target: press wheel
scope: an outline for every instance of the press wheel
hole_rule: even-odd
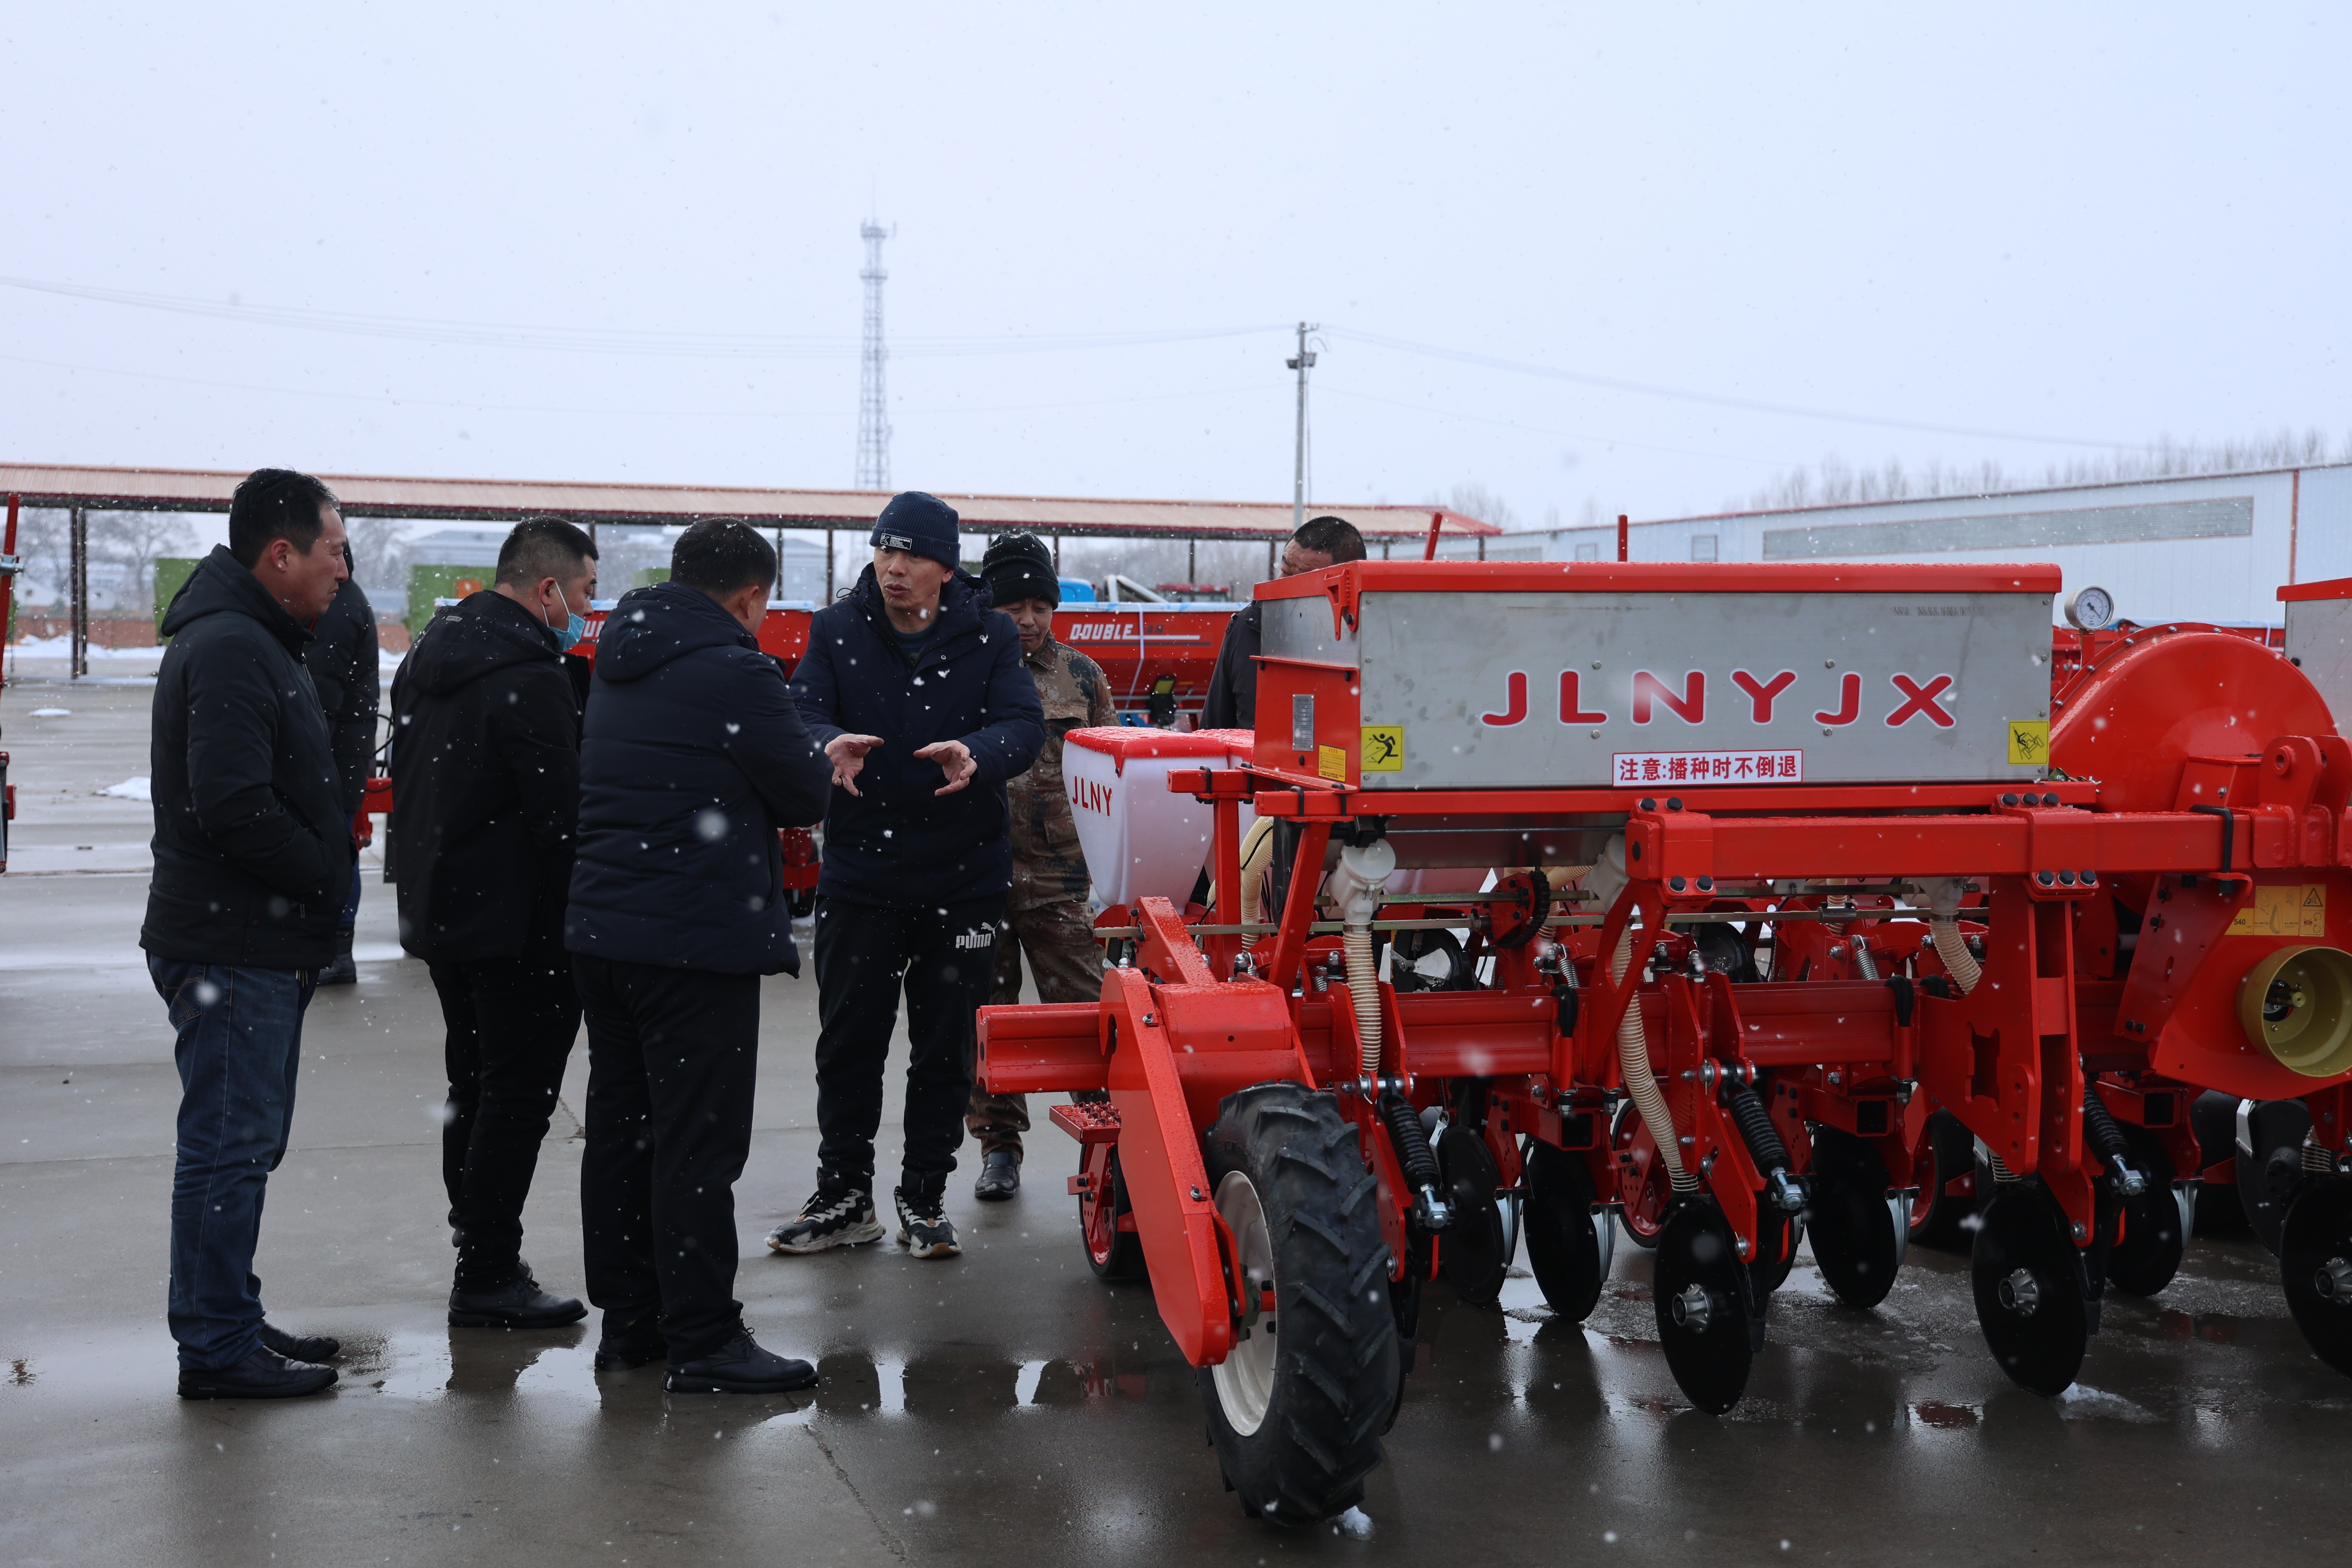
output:
[[[1813,1162],[1807,1214],[1813,1254],[1825,1282],[1845,1305],[1866,1310],[1878,1305],[1890,1291],[1906,1250],[1910,1228],[1906,1196],[1890,1194],[1887,1170],[1876,1149],[1858,1136],[1822,1127],[1813,1133]]]
[[[2324,1177],[2308,1183],[2288,1207],[2281,1230],[2280,1263],[2284,1294],[2296,1324],[2314,1353],[2333,1369],[2352,1376],[2352,1182]]]
[[[1619,1106],[1612,1121],[1612,1146],[1617,1161],[1621,1223],[1628,1239],[1644,1250],[1654,1249],[1672,1198],[1671,1181],[1643,1120],[1629,1098]]]
[[[1082,1235],[1090,1271],[1105,1282],[1122,1282],[1143,1278],[1146,1268],[1140,1236],[1135,1230],[1119,1228],[1118,1220],[1132,1212],[1115,1144],[1087,1144],[1082,1170],[1090,1180],[1079,1201]]]
[[[1722,1415],[1738,1404],[1765,1336],[1762,1298],[1756,1292],[1748,1268],[1738,1259],[1730,1228],[1715,1205],[1701,1198],[1678,1201],[1659,1235],[1654,1273],[1654,1301],[1656,1324],[1668,1365],[1679,1387],[1699,1410]]]
[[[1913,1202],[1911,1242],[1948,1251],[1965,1249],[1969,1238],[1964,1221],[1979,1207],[1979,1194],[1975,1192],[1956,1193],[1948,1190],[1961,1176],[1974,1177],[1974,1137],[1950,1110],[1939,1109],[1930,1114],[1915,1157],[1913,1177],[1919,1194]]]
[[[1439,1243],[1439,1266],[1461,1300],[1478,1306],[1491,1305],[1499,1296],[1509,1263],[1507,1229],[1496,1193],[1500,1178],[1496,1161],[1478,1133],[1456,1122],[1446,1126],[1434,1149],[1453,1219]]]
[[[2122,1200],[2124,1213],[2120,1236],[2106,1256],[2106,1279],[2117,1289],[2144,1298],[2159,1293],[2171,1281],[2183,1258],[2191,1214],[2189,1195],[2174,1188],[2174,1167],[2160,1141],[2136,1124],[2122,1126],[2129,1163],[2147,1181],[2141,1194]]]
[[[1596,1225],[1594,1187],[1584,1158],[1531,1139],[1525,1158],[1525,1237],[1530,1268],[1551,1310],[1570,1321],[1581,1321],[1591,1312],[1611,1269],[1614,1230],[1603,1220]]]
[[[1970,1259],[1973,1292],[1981,1331],[2002,1370],[2019,1385],[2049,1397],[2060,1394],[2074,1381],[2087,1351],[2089,1291],[2082,1255],[2056,1203],[2038,1187],[2005,1186],[1983,1212]]]

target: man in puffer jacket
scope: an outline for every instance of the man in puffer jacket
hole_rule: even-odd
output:
[[[872,1196],[884,1068],[902,987],[907,1000],[909,1046],[898,1234],[916,1258],[950,1258],[960,1250],[943,1206],[972,1081],[975,1010],[988,996],[1013,866],[1005,784],[1029,768],[1045,743],[1043,711],[1011,618],[992,607],[988,585],[959,569],[958,514],[931,495],[908,491],[887,503],[873,532],[874,560],[848,595],[813,616],[809,646],[792,685],[812,733],[832,762],[833,786],[816,909],[815,955],[822,1023],[816,1056],[821,1143],[816,1193],[768,1242],[779,1253],[809,1253],[880,1237]]]
[[[604,1313],[599,1368],[635,1367],[667,1352],[671,1391],[768,1393],[814,1385],[810,1363],[775,1355],[756,1343],[732,1295],[737,1259],[732,1188],[749,1153],[761,975],[798,972],[777,830],[813,824],[823,815],[829,767],[799,716],[776,660],[757,647],[777,559],[763,537],[741,521],[714,519],[688,527],[674,546],[670,581],[625,595],[604,621],[585,716],[579,837],[565,934],[591,1041],[582,1201],[589,1298]]]
[[[530,1329],[565,1326],[586,1316],[583,1302],[541,1289],[520,1256],[522,1213],[581,1018],[563,931],[579,805],[580,711],[563,660],[594,592],[598,552],[588,536],[571,522],[545,517],[518,523],[500,548],[495,584],[436,616],[403,662],[393,684],[392,833],[404,869],[397,885],[402,946],[426,962],[446,1023],[445,1060],[449,1087],[441,1160],[457,1258],[448,1313],[452,1326]]]

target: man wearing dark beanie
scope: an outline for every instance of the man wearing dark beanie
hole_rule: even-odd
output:
[[[1013,857],[1012,883],[989,1001],[995,1005],[1020,1002],[1024,955],[1039,1001],[1095,1003],[1101,994],[1103,963],[1087,903],[1090,881],[1061,773],[1064,739],[1074,729],[1118,723],[1108,679],[1094,660],[1053,638],[1051,617],[1060,600],[1060,584],[1046,546],[1031,533],[1000,535],[984,555],[981,571],[995,606],[1006,612],[1020,633],[1023,663],[1034,683],[1044,714],[1045,742],[1034,765],[1008,785]],[[965,1121],[982,1154],[974,1196],[990,1202],[1009,1199],[1018,1189],[1023,1134],[1030,1126],[1024,1095],[987,1095],[975,1085]]]
[[[885,506],[873,532],[874,559],[848,595],[816,614],[791,686],[804,720],[833,766],[815,920],[814,955],[821,1008],[816,1065],[821,1139],[816,1192],[768,1241],[779,1254],[809,1253],[880,1237],[873,1196],[885,1060],[904,990],[909,1046],[897,1233],[916,1258],[952,1258],[960,1249],[943,1205],[972,1082],[975,1011],[987,994],[1012,872],[1005,784],[1030,767],[1045,740],[1039,699],[1021,662],[1019,634],[982,582],[959,569],[958,513],[930,494],[907,491]]]

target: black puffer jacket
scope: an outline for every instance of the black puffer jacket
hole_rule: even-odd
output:
[[[418,958],[451,962],[541,952],[560,959],[563,912],[572,866],[579,795],[580,714],[555,634],[521,605],[487,589],[436,616],[402,664],[393,683],[392,831],[401,869],[397,885],[402,945]]]
[[[314,638],[302,654],[326,716],[338,773],[342,806],[348,816],[358,811],[365,781],[372,771],[379,707],[378,641],[373,610],[355,581],[345,580],[327,611],[310,626]]]
[[[808,649],[793,672],[793,691],[819,746],[845,732],[877,734],[885,743],[866,752],[856,782],[859,794],[831,790],[819,893],[873,907],[919,908],[1001,895],[1010,888],[1012,868],[1006,783],[1030,768],[1045,744],[1044,713],[1034,682],[1023,662],[1017,629],[1008,616],[992,608],[988,584],[961,571],[943,584],[937,627],[911,663],[892,632],[873,569],[869,564],[850,594],[813,616]],[[948,740],[963,742],[978,769],[963,790],[940,796],[944,775],[937,763],[913,755],[924,746]]]
[[[152,954],[183,962],[281,969],[320,968],[333,961],[354,854],[324,718],[300,655],[310,636],[224,547],[215,547],[191,575],[167,610],[161,629],[172,640],[161,664],[152,710],[151,764],[154,868],[141,944]]]
[[[831,770],[792,701],[780,666],[715,600],[691,588],[664,584],[630,592],[608,615],[600,637],[584,726],[579,848],[567,918],[566,945],[574,952],[646,964],[730,973],[799,973],[782,879],[777,829],[814,824],[824,813]]]

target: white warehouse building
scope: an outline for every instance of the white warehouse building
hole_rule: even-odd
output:
[[[2112,594],[2116,617],[2145,624],[2172,620],[2279,625],[2281,585],[2352,576],[2352,463],[1993,494],[1859,503],[1631,522],[1627,554],[1633,562],[2048,562],[2062,567],[2067,593],[2094,584]],[[1439,558],[1490,560],[1610,561],[1617,554],[1614,521],[1441,545]]]

